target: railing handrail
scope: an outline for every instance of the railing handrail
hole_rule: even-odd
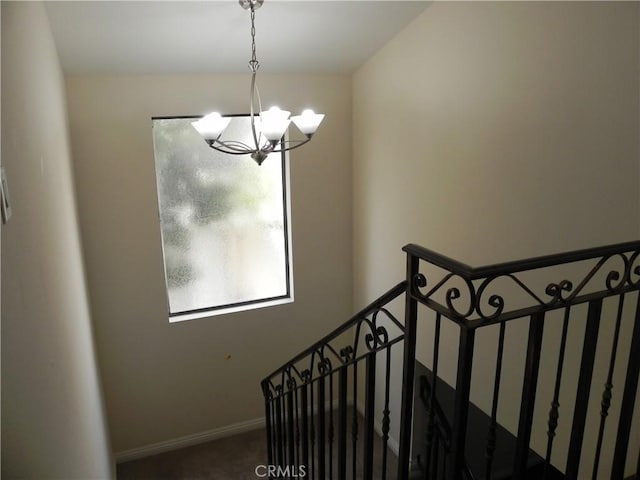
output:
[[[434,251],[415,244],[408,244],[402,248],[404,252],[447,270],[467,280],[474,280],[532,270],[614,255],[640,249],[640,240],[637,240],[600,247],[584,249],[562,253],[529,258],[523,260],[513,261],[479,267],[473,267]]]
[[[408,282],[404,280],[386,292],[357,313],[348,320],[308,348],[304,350],[267,376],[262,381],[263,385],[287,368],[308,356],[358,323],[363,318],[372,312],[381,308],[402,294],[406,292]]]

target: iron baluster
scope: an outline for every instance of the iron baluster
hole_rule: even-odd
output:
[[[277,396],[275,403],[276,403],[276,444],[277,448],[276,457],[276,461],[277,465],[283,465],[283,444],[282,421],[281,398],[278,391],[276,392]]]
[[[543,473],[545,480],[549,472],[549,466],[551,463],[551,457],[554,438],[556,434],[556,430],[558,425],[559,413],[559,399],[561,383],[566,347],[569,321],[571,312],[570,307],[566,307],[564,313],[560,347],[558,357],[554,390],[554,395],[549,413],[548,426],[549,428],[547,434],[548,438],[547,443],[547,448],[545,458],[544,472]]]
[[[542,344],[544,321],[544,313],[531,315],[529,327],[529,333],[522,396],[522,402],[519,420],[518,431],[514,464],[514,478],[517,480],[525,478],[526,465],[528,457],[531,432],[536,393],[539,366]]]
[[[334,407],[333,400],[334,396],[333,381],[333,372],[328,376],[329,382],[329,400],[330,404],[329,411],[329,426],[328,430],[329,450],[329,478],[332,480],[333,478],[333,453],[334,431],[334,418],[333,413]]]
[[[387,476],[388,448],[390,425],[390,412],[389,408],[390,394],[391,357],[391,345],[389,345],[386,350],[385,381],[385,388],[384,390],[385,394],[382,424],[382,480],[386,480]]]
[[[313,380],[311,380],[310,385],[310,403],[311,401],[310,416],[311,421],[310,424],[310,444],[311,466],[311,479],[316,479],[315,475],[316,471],[315,468],[316,448],[315,450],[316,440],[315,424],[314,417],[315,419],[314,400],[314,391]],[[311,368],[311,372],[313,371]]]
[[[263,390],[265,397],[265,415],[267,438],[267,458],[269,465],[273,464],[273,456],[272,419],[272,407],[271,409],[272,401],[272,397],[267,382],[263,382]]]
[[[428,414],[427,435],[425,463],[425,471],[428,472],[430,467],[431,457],[431,453],[433,442],[435,413],[437,382],[438,377],[439,349],[441,325],[441,314],[437,313],[435,321],[434,340],[433,359],[432,363],[433,367],[433,377],[430,396]]]
[[[294,404],[295,426],[295,465],[299,468],[301,464],[300,453],[300,446],[301,442],[300,435],[300,422],[299,393],[299,389],[296,389],[294,393]]]
[[[309,424],[308,401],[308,384],[305,378],[305,381],[300,390],[301,400],[302,431],[302,458],[301,463],[307,470],[309,467]]]
[[[471,380],[475,335],[475,330],[461,327],[460,332],[455,400],[454,404],[453,423],[451,442],[451,455],[452,467],[448,476],[450,480],[462,480],[462,474],[465,462],[465,449]]]
[[[317,464],[318,480],[325,480],[325,439],[325,430],[326,426],[325,419],[325,378],[322,374],[317,381],[317,414],[318,418],[317,435],[318,456]]]
[[[295,429],[294,425],[295,421],[294,416],[294,403],[293,394],[295,394],[291,391],[287,393],[287,436],[288,458],[286,464],[288,466],[295,466],[295,448],[294,433]]]
[[[596,450],[594,457],[594,465],[592,473],[592,480],[597,480],[600,458],[605,426],[606,421],[611,403],[613,385],[612,380],[614,371],[619,338],[621,324],[624,307],[624,302],[625,294],[622,293],[619,298],[614,335],[611,352],[607,377],[604,390],[602,395],[601,408],[601,416],[598,435]]]
[[[376,358],[374,353],[371,353],[366,356],[365,363],[365,405],[364,414],[363,469],[363,480],[373,480],[373,474],[374,422],[375,409]]]
[[[343,366],[339,371],[339,389],[338,414],[339,418],[338,431],[338,480],[346,480],[347,443],[347,398],[348,376],[348,366]]]
[[[586,328],[578,384],[567,462],[566,475],[568,479],[575,479],[578,475],[585,425],[590,390],[596,351],[599,326],[602,307],[602,299],[590,301],[588,310]]]
[[[503,356],[505,331],[506,327],[506,323],[501,323],[499,329],[499,333],[497,354],[494,381],[494,387],[490,425],[488,433],[486,452],[486,461],[485,476],[486,480],[490,480],[492,476],[492,467],[494,454],[496,446],[496,437],[497,413],[501,376]]]

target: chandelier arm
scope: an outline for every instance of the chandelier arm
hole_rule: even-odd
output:
[[[222,148],[219,144],[209,144],[210,148],[211,148],[219,152],[230,155],[245,155],[251,152],[251,150],[247,151],[241,151],[239,150]]]
[[[219,139],[215,142],[227,148],[232,149],[240,151],[241,150],[254,151],[253,147],[250,146],[242,142],[234,140],[221,140]]]
[[[309,142],[312,138],[306,138],[308,139],[298,141],[296,142],[300,142],[292,146],[286,146],[283,148],[274,148],[271,153],[277,153],[286,152],[292,150],[293,150],[302,146]],[[287,141],[285,142],[280,142],[280,145],[295,142],[293,141]]]
[[[255,112],[254,108],[255,100],[255,94],[257,90],[256,82],[256,78],[257,70],[252,73],[251,85],[250,98],[250,115],[252,135],[254,140],[256,150],[260,149],[259,141],[258,140],[258,136],[255,125]],[[258,103],[259,101],[259,92],[258,94]]]
[[[238,141],[223,141],[217,140],[210,143],[211,147],[219,151],[228,151],[233,152],[239,154],[243,154],[250,153],[254,151],[254,149],[248,145]]]

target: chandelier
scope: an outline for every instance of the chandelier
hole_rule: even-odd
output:
[[[264,0],[239,0],[239,4],[246,10],[250,10],[251,22],[251,41],[252,55],[248,65],[251,72],[250,107],[250,120],[253,142],[252,146],[239,141],[222,139],[222,134],[229,124],[231,117],[222,116],[219,112],[210,113],[196,121],[192,122],[193,127],[197,130],[211,148],[224,153],[234,155],[248,155],[260,165],[270,153],[283,152],[298,148],[309,141],[324,118],[324,114],[317,114],[310,110],[304,110],[301,115],[291,117],[291,113],[274,106],[267,110],[262,110],[260,97],[256,81],[257,72],[260,66],[256,55],[255,32],[255,11],[262,6]],[[285,140],[284,135],[292,121],[305,138],[301,140]]]

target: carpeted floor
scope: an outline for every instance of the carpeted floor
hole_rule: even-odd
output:
[[[256,475],[256,467],[267,464],[266,434],[264,428],[239,435],[141,459],[118,464],[117,469],[117,480],[255,480],[261,478],[259,474],[264,474],[264,468],[259,468]],[[374,447],[374,480],[382,479],[380,462],[383,442],[377,437]],[[392,452],[388,450],[388,466],[386,479],[392,479],[396,477],[397,459]],[[358,461],[356,478],[362,478],[362,465]],[[335,469],[337,451],[335,443],[332,463]],[[351,454],[349,450],[347,458],[351,462]],[[357,448],[363,448],[360,442]],[[309,479],[311,472],[306,472]]]
[[[267,464],[266,441],[265,429],[261,429],[234,436],[141,459],[118,464],[117,469],[117,480],[124,480],[235,480],[255,479],[259,478],[255,473],[256,466]]]

